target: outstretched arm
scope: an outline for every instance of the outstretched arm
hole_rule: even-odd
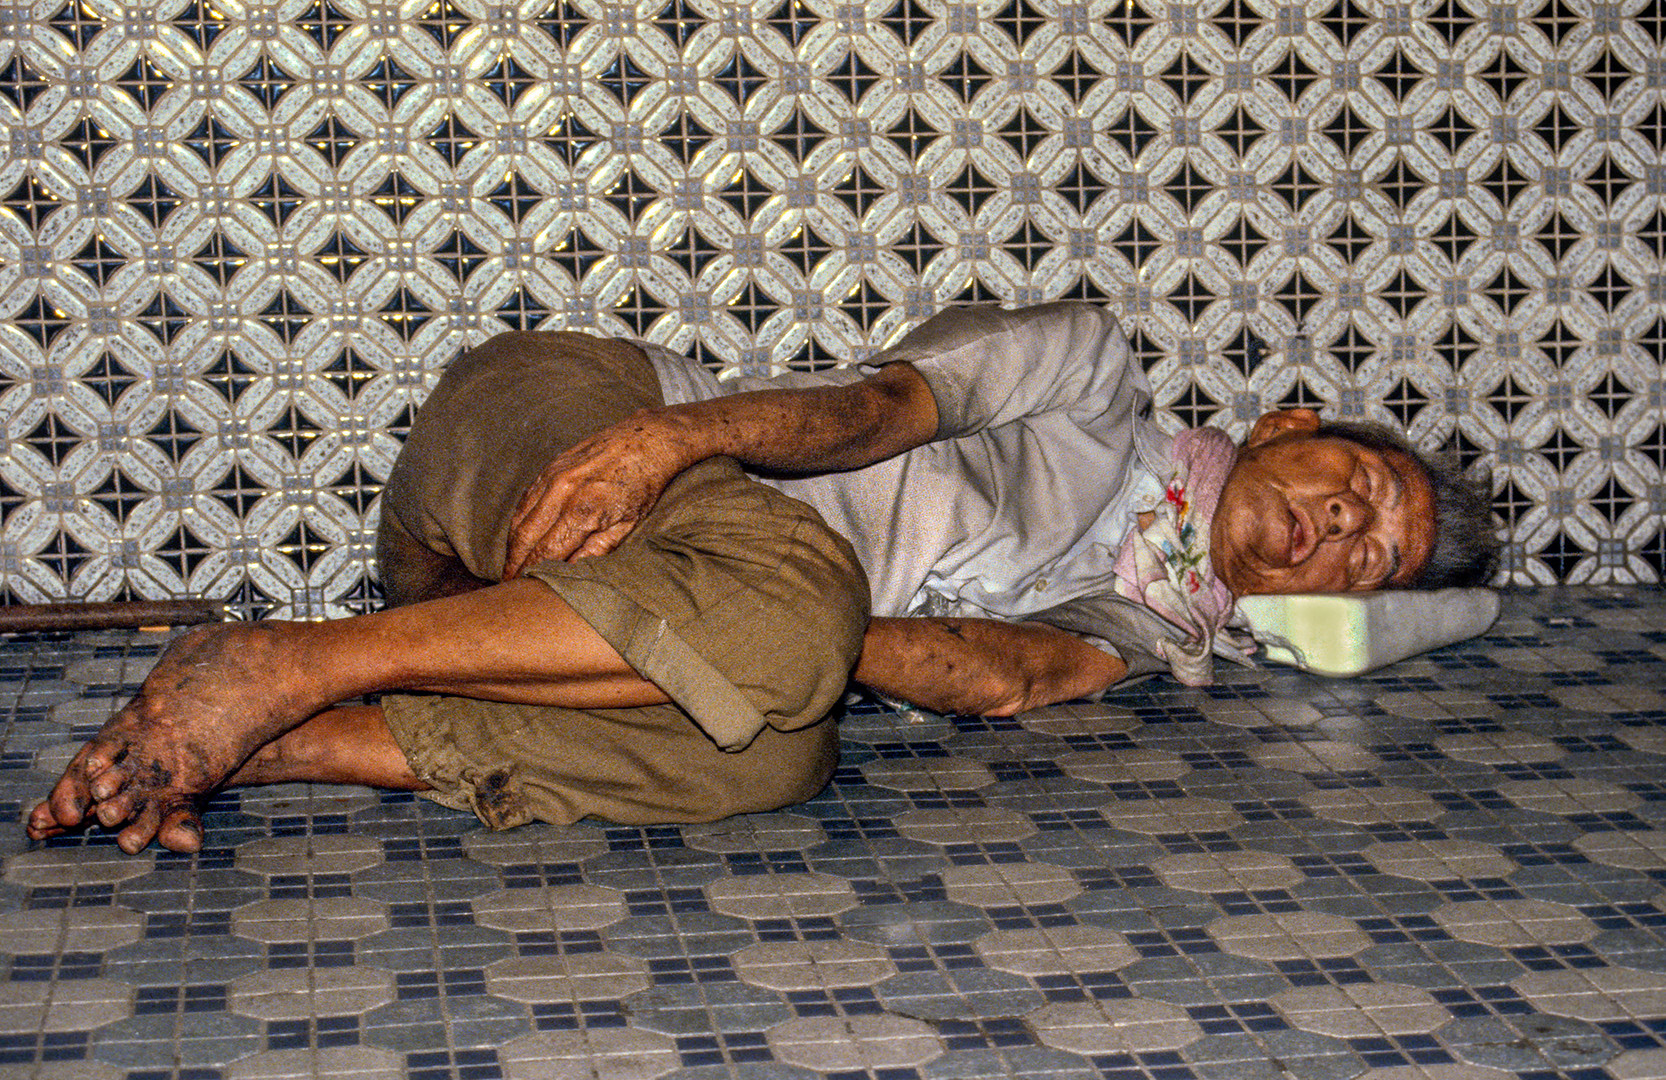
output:
[[[1127,675],[1127,665],[1120,659],[1090,645],[1069,633],[1041,623],[1012,623],[981,619],[912,617],[871,619],[853,678],[872,689],[942,713],[1008,716],[1022,711],[1101,692]]]
[[[654,505],[665,486],[683,470],[712,456],[730,456],[749,466],[773,471],[815,473],[861,468],[923,444],[936,436],[938,409],[930,387],[909,363],[892,363],[865,379],[848,385],[746,392],[698,402],[646,409],[572,447],[547,466],[522,499],[513,518],[504,580],[518,576],[527,565],[546,559],[565,559],[602,554],[616,546]]]

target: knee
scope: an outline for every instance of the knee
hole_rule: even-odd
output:
[[[769,692],[770,707],[765,711],[775,729],[792,730],[817,721],[833,709],[842,697],[859,654],[869,616],[869,584],[848,543],[816,519],[807,519],[779,564],[776,578],[782,593],[760,613],[761,628],[768,653],[767,666],[773,686]]]
[[[832,719],[825,719],[807,728],[788,732],[766,729],[741,756],[755,759],[751,768],[744,770],[735,782],[728,784],[714,808],[713,819],[745,814],[765,813],[807,801],[819,793],[832,778],[838,762],[837,724]]]
[[[471,348],[449,367],[443,375],[464,383],[485,370],[511,377],[531,376],[540,380],[552,372],[565,372],[581,380],[605,373],[633,384],[642,383],[641,372],[650,369],[645,354],[630,342],[576,330],[540,330],[536,331],[504,331]],[[657,380],[650,380],[652,384],[657,398]]]
[[[620,589],[657,614],[670,617],[685,640],[753,703],[771,727],[785,731],[806,727],[828,713],[841,698],[860,650],[869,614],[869,585],[850,543],[830,528],[810,506],[748,478],[728,459],[712,459],[684,472],[662,498],[651,519],[651,540],[640,541],[653,581],[644,588],[644,572],[628,573]],[[636,562],[608,567],[605,572],[625,574]]]
[[[471,346],[448,366],[443,376],[459,378],[468,376],[473,368],[486,367],[518,366],[544,353],[552,336],[543,331],[509,330],[497,333],[479,344]]]
[[[443,554],[423,544],[394,522],[392,515],[385,511],[378,531],[375,557],[377,572],[386,607],[396,607],[471,591],[491,584],[472,575],[456,557]]]

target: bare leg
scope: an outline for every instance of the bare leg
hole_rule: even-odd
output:
[[[496,700],[580,708],[619,708],[665,703],[668,697],[627,665],[614,649],[543,583],[530,579],[519,580],[365,616],[322,623],[234,623],[193,630],[170,646],[135,697],[77,754],[49,796],[30,815],[28,832],[37,839],[80,826],[93,816],[107,828],[121,828],[117,845],[133,854],[155,839],[172,850],[195,851],[203,841],[196,801],[228,781],[261,749],[336,702],[377,691],[414,689]]]
[[[350,784],[405,791],[427,790],[430,786],[415,775],[393,737],[379,706],[347,706],[326,710],[257,750],[226,783],[225,787],[286,783]]]

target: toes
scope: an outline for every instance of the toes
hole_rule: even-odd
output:
[[[92,798],[101,802],[111,800],[120,794],[127,785],[128,778],[126,770],[112,766],[92,778],[87,786]]]
[[[68,831],[59,822],[48,801],[43,801],[31,811],[26,826],[26,833],[32,840],[43,840],[56,836]]]
[[[67,828],[79,827],[86,819],[86,812],[92,801],[86,786],[74,772],[73,767],[58,782],[42,805],[57,825]],[[36,817],[42,809],[37,806]]]
[[[113,744],[101,739],[95,739],[86,749],[81,766],[82,772],[89,781],[97,778],[124,760],[129,752],[129,747],[125,744]]]
[[[203,841],[203,831],[200,817],[196,811],[189,807],[180,807],[165,815],[162,826],[157,837],[162,846],[175,852],[194,853],[201,849]]]
[[[94,803],[118,794],[127,779],[121,770],[111,771],[128,756],[129,748],[124,740],[114,740],[101,734],[84,745],[71,761],[45,801],[33,810],[29,827],[31,835],[50,829],[69,830],[84,824]]]
[[[112,731],[122,719],[128,710],[124,709],[113,717],[101,731],[86,745],[78,756],[78,767],[87,781],[92,781],[124,761],[131,751],[131,746],[123,730]]]
[[[32,809],[25,822],[26,831],[33,837],[36,833],[56,825],[56,819],[47,803],[43,801]]]
[[[131,819],[134,815],[138,799],[130,791],[122,791],[112,798],[99,801],[94,808],[94,813],[101,825],[107,828],[113,828]]]
[[[186,853],[196,852],[202,847],[202,830],[200,817],[192,805],[174,800],[148,799],[136,809],[132,822],[117,835],[117,845],[125,853],[131,855],[139,853],[154,839],[170,850]]]
[[[117,845],[125,854],[134,855],[144,849],[156,835],[162,823],[162,809],[156,800],[147,800],[138,809],[132,820],[117,836]]]

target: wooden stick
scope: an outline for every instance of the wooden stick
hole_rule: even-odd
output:
[[[165,627],[224,621],[226,611],[224,602],[199,599],[174,600],[0,605],[0,633],[44,632],[101,629]]]

